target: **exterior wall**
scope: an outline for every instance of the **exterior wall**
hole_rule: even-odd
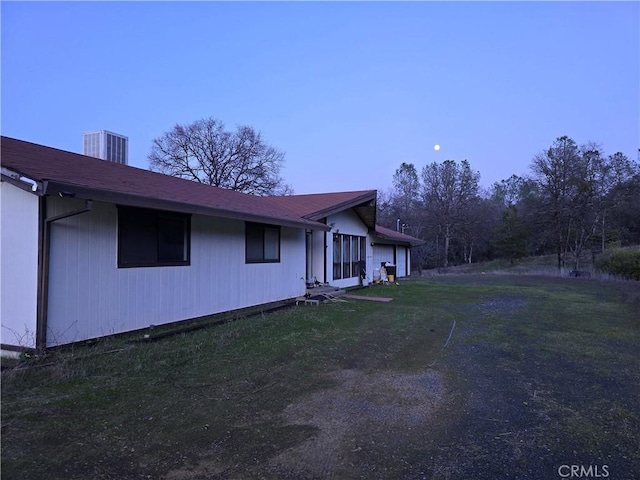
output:
[[[49,283],[48,346],[68,343],[197,317],[296,297],[305,293],[305,230],[282,227],[281,232],[281,263],[246,264],[244,222],[193,215],[191,222],[191,261],[189,266],[126,268],[117,268],[117,210],[114,204],[94,202],[93,211],[56,222],[52,226],[50,279]],[[83,207],[84,202],[60,198],[50,198],[48,216]]]
[[[388,262],[396,265],[396,276],[399,278],[407,276],[410,276],[410,247],[402,245],[393,245],[375,244],[373,247],[373,260],[374,268],[380,268],[382,262]]]
[[[327,282],[334,286],[341,288],[356,286],[360,284],[359,276],[335,280],[333,278],[333,234],[336,233],[367,237],[367,233],[368,229],[354,211],[350,209],[328,217],[326,223],[333,226],[331,231],[325,233],[327,239],[326,258],[325,266],[327,274]],[[367,242],[367,258],[370,253],[370,244]],[[369,261],[367,261],[367,272],[370,272],[369,267]]]
[[[381,263],[385,262],[394,263],[394,245],[386,245],[376,244],[372,247],[373,251],[373,267],[378,269],[381,267]]]
[[[319,231],[312,231],[312,252],[310,252],[312,256],[311,262],[312,268],[311,274],[316,277],[317,281],[324,283],[328,281],[325,274],[325,241],[327,232]]]
[[[1,265],[0,288],[0,309],[1,343],[14,346],[35,348],[35,340],[37,309],[38,241],[38,197],[7,182],[1,182],[0,187],[0,236],[0,259]]]
[[[397,273],[396,275],[398,278],[407,276],[406,261],[406,253],[408,248],[406,246],[398,245],[394,248],[396,248],[396,269]]]

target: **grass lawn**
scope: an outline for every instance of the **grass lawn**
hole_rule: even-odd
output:
[[[393,297],[392,303],[352,300],[315,306],[299,306],[145,344],[131,344],[121,338],[53,353],[44,366],[2,372],[2,476],[9,479],[230,479],[371,478],[444,479],[561,478],[557,470],[563,465],[594,466],[614,479],[636,479],[640,469],[640,290],[637,282],[599,282],[595,280],[503,275],[442,275],[363,290],[357,294]]]

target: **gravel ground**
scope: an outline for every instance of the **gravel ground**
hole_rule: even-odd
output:
[[[466,320],[457,327],[441,356],[420,373],[410,375],[384,370],[366,372],[353,365],[326,374],[331,387],[302,398],[289,405],[282,414],[281,425],[304,436],[299,442],[292,441],[290,448],[266,452],[255,460],[252,478],[285,479],[341,479],[526,480],[574,478],[608,478],[616,480],[633,480],[639,478],[640,469],[638,435],[640,428],[640,406],[638,402],[638,373],[628,368],[612,378],[608,364],[601,372],[569,355],[547,352],[542,339],[524,338],[521,342],[479,341],[476,337],[485,333],[486,323],[467,320],[475,316],[480,320],[493,316],[522,318],[520,310],[527,307],[527,301],[518,297],[495,296],[475,306],[452,305],[451,310],[462,309]],[[233,466],[207,461],[196,468],[171,472],[171,480],[243,478]],[[500,334],[513,339],[524,333],[517,325],[507,323],[500,328]],[[626,345],[628,356],[638,358],[640,346]],[[571,468],[587,468],[572,477]]]
[[[270,459],[270,471],[284,478],[350,478],[457,479],[565,479],[573,466],[584,467],[582,478],[609,478],[617,480],[639,479],[638,444],[630,444],[628,438],[636,438],[639,427],[638,378],[623,372],[618,378],[596,371],[587,364],[556,355],[546,355],[539,341],[509,342],[508,348],[497,342],[477,342],[472,336],[482,333],[483,325],[466,322],[456,329],[442,357],[421,374],[406,377],[384,372],[367,375],[356,369],[333,372],[330,376],[337,386],[289,406],[284,415],[287,424],[314,425],[319,433],[307,441]],[[526,306],[524,299],[511,297],[494,297],[477,306],[451,306],[480,317],[493,315],[508,316]],[[515,336],[520,333],[516,325],[506,327],[505,334]]]
[[[287,424],[315,425],[320,433],[302,444],[280,454],[270,462],[279,470],[294,473],[296,478],[356,478],[378,474],[385,475],[384,468],[394,468],[403,458],[402,446],[411,444],[414,439],[412,430],[420,431],[424,425],[432,423],[442,401],[443,387],[439,376],[434,370],[418,375],[402,375],[387,373],[366,374],[358,370],[343,370],[329,374],[336,383],[335,388],[316,393],[303,401],[289,406],[284,414]],[[386,461],[378,462],[382,454]]]
[[[582,363],[554,355],[544,355],[540,342],[523,341],[516,350],[504,350],[493,344],[489,345],[464,341],[478,329],[470,328],[465,331],[458,331],[449,351],[437,365],[436,370],[457,372],[452,383],[457,386],[444,401],[451,406],[451,418],[441,420],[447,428],[440,428],[439,443],[422,469],[425,478],[452,479],[565,479],[572,465],[591,467],[591,473],[582,477],[606,477],[618,480],[640,479],[639,443],[629,444],[628,439],[640,425],[640,407],[637,375],[615,377],[596,371]],[[521,300],[512,298],[496,298],[478,307],[478,315],[498,312],[505,314],[524,305]],[[633,412],[615,411],[623,406],[635,408]],[[634,348],[637,359],[640,348]],[[512,335],[518,335],[517,329],[513,328]],[[620,433],[626,434],[620,442]],[[407,478],[420,478],[417,474]]]

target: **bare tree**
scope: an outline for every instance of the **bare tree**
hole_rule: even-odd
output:
[[[567,254],[571,253],[573,257],[573,268],[579,269],[581,256],[586,248],[594,243],[599,236],[600,249],[604,251],[606,240],[606,227],[616,203],[616,197],[612,193],[616,187],[633,176],[634,164],[620,153],[605,158],[600,146],[594,142],[589,142],[579,148],[571,138],[564,136],[558,138],[548,150],[536,156],[531,166],[537,182],[539,194],[539,202],[538,217],[542,226],[547,226],[554,236],[554,242],[559,270],[565,265]]]
[[[625,245],[640,243],[640,161],[634,161],[628,158],[620,151],[606,158],[610,168],[608,189],[603,204],[603,210],[600,242],[603,251],[608,240],[612,240]]]
[[[285,184],[279,172],[284,164],[284,153],[266,143],[259,132],[248,126],[239,126],[235,132],[227,131],[223,123],[213,118],[199,120],[187,125],[175,125],[172,130],[153,140],[152,149],[148,156],[151,170],[178,177],[233,190],[256,195],[280,195],[292,193],[291,187]]]
[[[568,245],[574,259],[574,269],[579,270],[581,254],[596,233],[604,214],[603,201],[606,192],[610,169],[604,157],[598,144],[591,142],[582,146],[571,179],[573,185],[570,209],[571,220],[568,232]]]
[[[569,232],[572,220],[572,201],[575,195],[576,184],[575,179],[580,157],[580,152],[575,142],[567,136],[563,136],[556,139],[551,147],[534,158],[531,168],[537,181],[541,198],[541,217],[542,223],[548,225],[553,233],[557,259],[557,266],[560,271],[564,265],[566,256],[569,246]]]
[[[435,162],[424,167],[422,171],[422,196],[426,213],[430,224],[437,228],[437,243],[442,239],[444,248],[443,252],[442,265],[447,268],[449,260],[449,248],[453,237],[461,232],[464,225],[470,221],[473,203],[478,195],[479,173],[472,171],[468,161],[464,160],[460,165],[452,160],[447,160],[440,164]]]
[[[506,207],[516,205],[522,201],[531,191],[533,187],[531,180],[514,174],[510,177],[494,183],[490,190],[490,195],[491,199]]]
[[[408,164],[403,162],[399,168],[395,172],[393,178],[393,184],[395,196],[395,201],[400,215],[405,216],[409,214],[414,208],[418,197],[420,184],[418,174],[416,168],[413,164]]]

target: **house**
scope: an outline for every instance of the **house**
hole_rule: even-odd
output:
[[[417,238],[377,225],[372,235],[373,264],[378,267],[386,263],[394,264],[396,268],[396,277],[401,277],[410,276],[411,272],[411,248],[425,243],[421,240]]]
[[[2,181],[0,187],[1,237],[1,287],[0,318],[3,349],[37,348],[42,349],[248,307],[297,298],[305,293],[310,278],[339,287],[358,286],[362,267],[371,272],[377,243],[403,248],[411,241],[375,227],[376,190],[284,197],[257,197],[1,136]]]
[[[309,228],[306,232],[306,253],[305,276],[307,283],[317,282],[343,288],[359,285],[363,262],[366,273],[372,265],[372,252],[368,246],[369,242],[368,233],[375,228],[377,191],[373,190],[363,191],[269,197],[265,200],[276,206],[287,209],[301,218],[320,223],[328,228],[322,230]]]
[[[317,282],[326,283],[340,287],[352,287],[360,284],[361,266],[365,269],[365,275],[371,282],[373,271],[384,263],[396,265],[397,277],[410,276],[410,247],[423,244],[421,240],[377,225],[375,221],[377,191],[363,191],[268,197],[268,201],[280,207],[286,208],[302,218],[319,222],[330,227],[330,231],[318,230],[308,230],[306,234],[306,266],[305,271],[307,283]]]

